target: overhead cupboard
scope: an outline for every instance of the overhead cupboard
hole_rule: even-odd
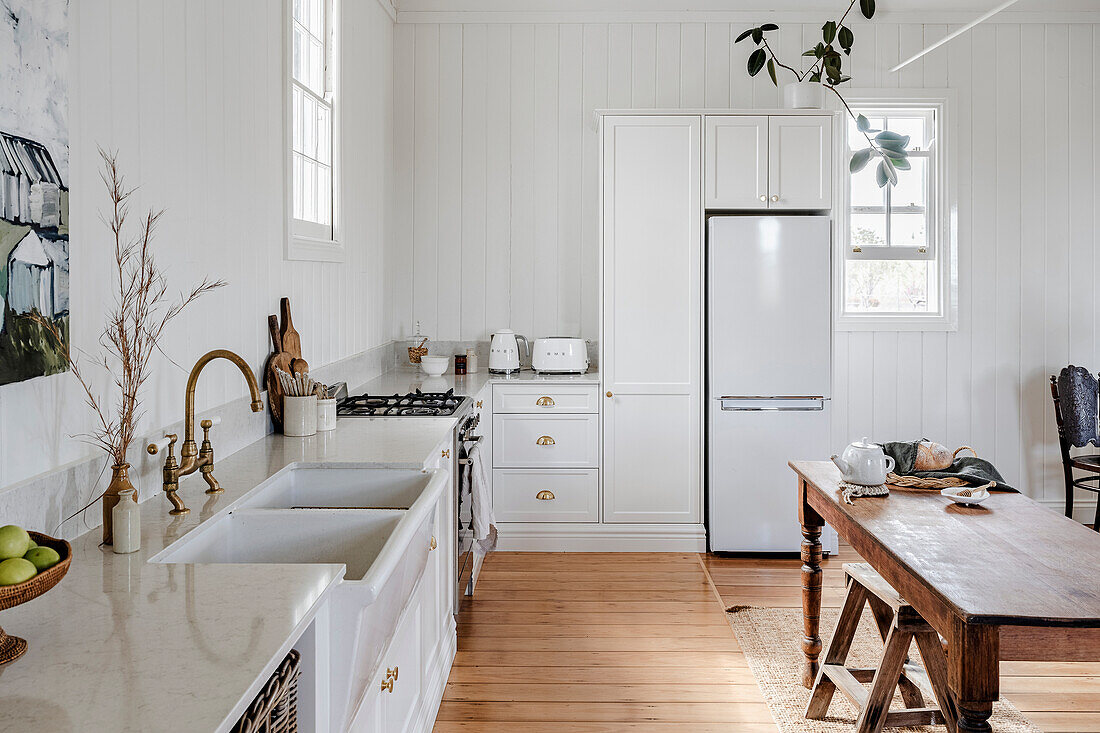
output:
[[[697,549],[706,549],[703,526],[704,472],[704,226],[706,210],[758,213],[762,210],[829,210],[833,202],[835,115],[829,111],[771,113],[605,113],[600,116],[601,170],[602,309],[600,346],[604,396],[602,428],[602,522],[607,528],[628,524],[639,533],[648,532],[656,549],[662,537],[698,538]]]

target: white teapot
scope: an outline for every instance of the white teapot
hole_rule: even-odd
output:
[[[865,436],[860,442],[853,443],[846,447],[841,456],[832,455],[831,460],[840,470],[845,482],[867,486],[875,486],[885,484],[888,473],[895,469],[895,460],[885,454],[880,446],[872,442]]]

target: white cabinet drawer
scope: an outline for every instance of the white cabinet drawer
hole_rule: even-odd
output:
[[[503,522],[598,522],[598,471],[594,469],[577,470],[567,469],[542,470],[538,469],[495,469],[493,481],[494,514],[497,520]]]
[[[494,466],[498,468],[561,468],[588,467],[597,468],[599,464],[598,414],[499,414],[494,416]]]
[[[498,385],[494,386],[493,413],[592,413],[599,411],[599,388],[598,384],[584,385]]]

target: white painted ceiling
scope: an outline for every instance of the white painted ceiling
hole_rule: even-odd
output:
[[[811,15],[834,13],[846,6],[845,0],[397,0],[397,10],[409,12],[578,12],[659,12],[804,13]],[[903,13],[907,15],[924,12],[943,13],[982,13],[997,5],[1001,0],[878,0],[879,11],[883,14]],[[1100,12],[1100,0],[1020,0],[1008,13],[1029,13]]]

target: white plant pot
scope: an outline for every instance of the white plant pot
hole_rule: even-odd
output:
[[[815,82],[802,81],[786,84],[783,88],[783,103],[785,109],[819,109],[823,107],[822,84]]]

